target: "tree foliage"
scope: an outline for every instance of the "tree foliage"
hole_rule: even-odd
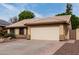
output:
[[[77,16],[73,15],[71,17],[71,21],[72,29],[76,29],[79,25],[79,18]]]
[[[68,14],[72,14],[72,4],[71,3],[67,3],[66,10],[66,12],[64,13]]]
[[[79,18],[75,15],[72,13],[72,4],[68,3],[67,2],[66,11],[66,12],[59,14],[55,15],[57,16],[70,15],[71,15],[71,23],[72,29],[76,29],[79,25]]]
[[[57,16],[68,15],[72,15],[72,4],[71,3],[67,3],[66,10],[66,12],[59,14],[55,15]]]
[[[26,10],[22,11],[18,16],[19,16],[19,21],[23,20],[24,19],[30,19],[35,17],[34,13],[30,12],[32,11],[27,11]]]
[[[55,15],[58,16],[68,15],[70,15],[66,13],[63,13]]]

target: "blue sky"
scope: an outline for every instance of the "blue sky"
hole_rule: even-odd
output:
[[[25,3],[27,4],[23,3],[1,3],[0,6],[0,12],[1,10],[0,15],[0,19],[2,19],[8,21],[9,21],[10,18],[16,16],[18,16],[19,13],[24,10],[29,10],[33,12],[36,16],[36,17],[43,18],[41,17],[46,17],[53,16],[59,13],[65,12],[66,7],[66,3]],[[76,4],[72,4],[73,6],[73,14],[77,15],[78,17],[79,15],[79,4],[78,3]]]

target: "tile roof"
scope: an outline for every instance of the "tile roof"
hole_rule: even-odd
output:
[[[11,24],[9,23],[8,22],[1,19],[0,20],[0,26],[6,26]]]
[[[71,15],[66,15],[64,16],[57,16],[44,18],[37,18],[29,19],[25,19],[16,23],[12,24],[6,27],[25,27],[25,23],[27,25],[39,24],[52,23],[69,23]]]

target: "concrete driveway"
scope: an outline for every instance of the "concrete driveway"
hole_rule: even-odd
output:
[[[50,41],[49,39],[49,41],[45,40],[30,40],[20,39],[15,41],[4,43],[0,43],[0,55],[50,55],[56,52],[60,47],[64,45],[65,42],[54,41]]]

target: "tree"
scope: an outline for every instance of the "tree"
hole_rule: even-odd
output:
[[[18,16],[19,16],[19,21],[23,20],[24,19],[30,19],[35,17],[34,13],[33,13],[30,11],[24,11],[26,10],[22,11]]]
[[[18,22],[18,18],[15,16],[16,17],[12,17],[10,20],[11,23],[14,23]]]
[[[68,15],[66,13],[60,13],[62,14],[58,14],[55,16],[59,16]]]
[[[55,15],[58,16],[67,15],[71,15],[71,23],[72,29],[76,29],[79,25],[79,18],[75,15],[72,13],[72,4],[68,3],[67,2],[66,11],[66,12],[59,14]]]
[[[57,16],[68,15],[72,15],[72,4],[71,3],[67,3],[66,8],[66,12],[59,14],[55,15]]]
[[[77,16],[73,15],[71,17],[71,23],[72,29],[76,29],[79,25],[79,18]]]
[[[66,12],[65,13],[69,15],[70,14],[72,14],[72,4],[71,3],[67,3],[66,10]]]

